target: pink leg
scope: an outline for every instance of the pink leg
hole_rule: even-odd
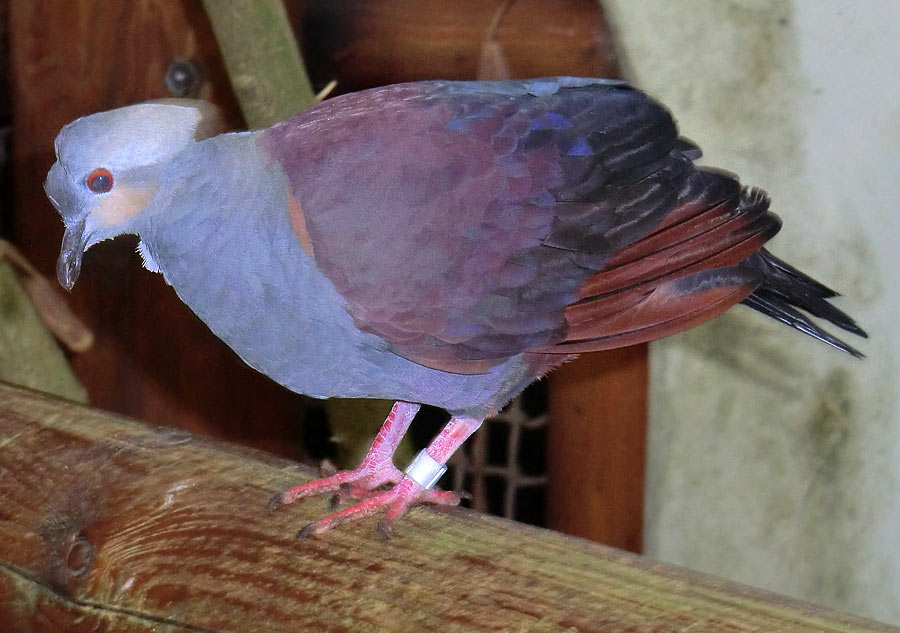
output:
[[[299,538],[323,533],[337,525],[363,518],[384,510],[385,514],[378,526],[380,531],[388,536],[392,533],[394,523],[413,505],[419,503],[429,503],[445,505],[457,505],[460,499],[455,493],[431,489],[407,474],[392,489],[374,494],[357,504],[335,513],[327,515],[305,526],[299,533]],[[483,420],[453,417],[434,439],[425,451],[436,467],[443,466],[449,458],[481,424]]]
[[[269,509],[273,510],[280,505],[288,504],[301,498],[336,492],[349,485],[352,493],[356,494],[372,490],[386,483],[397,483],[404,475],[393,464],[392,457],[421,405],[398,401],[393,406],[360,466],[351,471],[340,471],[329,477],[312,481],[289,489],[275,495],[269,503]]]

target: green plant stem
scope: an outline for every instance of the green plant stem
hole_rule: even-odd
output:
[[[245,119],[250,129],[265,128],[314,104],[315,98],[300,52],[285,11],[282,0],[202,0],[211,23],[225,62],[235,92]]]

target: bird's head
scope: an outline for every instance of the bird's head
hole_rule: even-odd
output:
[[[166,167],[175,156],[194,143],[222,131],[221,119],[216,107],[204,101],[172,99],[135,105],[82,117],[67,125],[60,132],[55,140],[56,161],[49,172],[44,185],[45,192],[65,222],[65,232],[57,267],[57,277],[64,288],[71,289],[79,275],[83,253],[91,246],[103,240],[134,231],[134,222],[155,195]]]

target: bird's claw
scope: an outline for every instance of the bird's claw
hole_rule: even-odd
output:
[[[276,494],[269,502],[268,507],[271,512],[280,506],[289,504],[299,499],[332,493],[331,501],[332,509],[341,503],[345,497],[363,498],[371,492],[387,484],[395,484],[403,478],[403,473],[388,460],[366,461],[358,469],[333,472],[328,476],[299,485]]]
[[[279,508],[283,503],[283,492],[279,492],[274,495],[267,504],[267,509],[269,513],[273,512]]]
[[[383,512],[383,517],[378,526],[379,533],[390,538],[395,522],[416,504],[459,505],[460,497],[455,493],[431,489],[447,469],[446,460],[478,427],[482,421],[471,418],[454,417],[425,450],[420,451],[403,473],[392,464],[391,457],[420,405],[397,401],[360,466],[353,471],[340,471],[324,478],[297,486],[276,495],[269,503],[270,511],[301,498],[330,493],[330,514],[303,527],[297,534],[300,539],[324,533],[335,526]],[[355,505],[339,510],[338,505],[348,497],[358,501]]]
[[[364,499],[374,494],[383,489],[386,485],[396,483],[392,480],[375,487],[371,488],[359,482],[347,483],[342,484],[336,492],[332,494],[329,500],[329,512],[335,512],[348,499],[359,501]]]
[[[394,533],[394,522],[388,522],[383,519],[378,522],[376,527],[376,531],[380,537],[386,540],[391,539]]]
[[[393,535],[393,524],[413,506],[422,503],[445,505],[457,505],[461,499],[456,493],[438,490],[427,490],[411,479],[404,477],[391,489],[373,493],[357,504],[325,516],[304,526],[296,535],[301,539],[322,534],[338,525],[361,519],[381,511],[386,512],[377,527],[379,534],[388,539]]]

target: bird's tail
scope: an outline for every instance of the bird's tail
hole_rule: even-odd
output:
[[[827,301],[839,294],[763,249],[747,258],[744,263],[764,272],[764,283],[741,302],[754,309],[858,358],[864,358],[863,354],[842,340],[832,335],[811,320],[808,315],[823,319],[848,332],[867,338],[866,332],[859,327],[852,318]]]

